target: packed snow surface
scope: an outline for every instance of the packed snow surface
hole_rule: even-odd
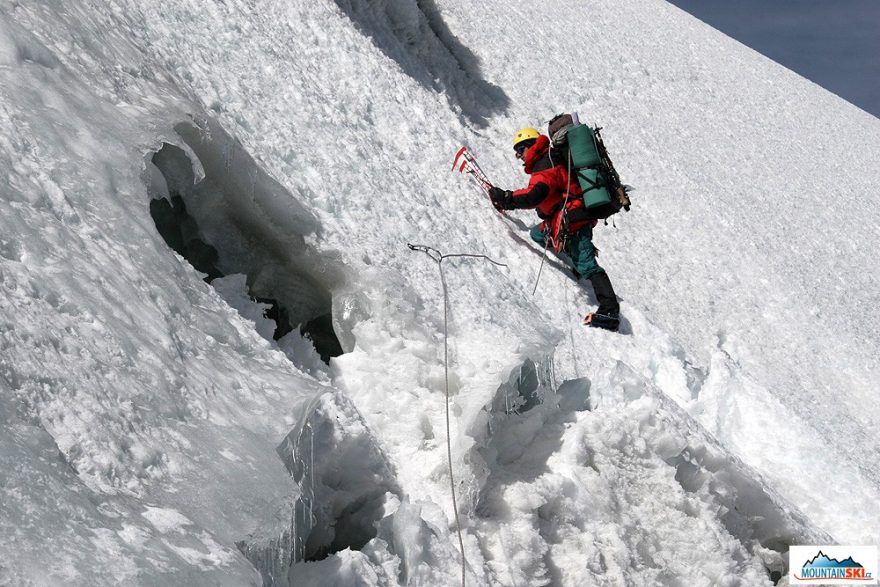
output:
[[[510,2],[441,0],[179,0],[0,1],[0,585],[454,585],[771,585],[785,574],[790,544],[880,543],[879,402],[880,308],[876,187],[880,181],[880,121],[659,0]],[[529,242],[530,210],[501,217],[466,177],[448,171],[458,145],[470,144],[493,182],[508,189],[526,184],[509,144],[514,131],[567,110],[599,125],[623,180],[635,186],[633,209],[595,230],[595,241],[623,306],[621,334],[583,328],[579,320],[596,302],[589,284],[574,282],[562,259]],[[478,257],[433,257],[407,244]]]

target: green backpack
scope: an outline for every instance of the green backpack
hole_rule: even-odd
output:
[[[551,140],[551,156],[556,163],[564,166],[576,175],[579,184],[583,191],[584,210],[589,218],[606,219],[623,209],[629,211],[631,203],[628,193],[628,187],[622,184],[604,145],[599,128],[594,128],[580,123],[576,114],[560,114],[551,119],[548,129],[548,134]]]

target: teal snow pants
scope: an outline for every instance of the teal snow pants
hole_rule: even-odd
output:
[[[586,279],[595,274],[605,272],[596,259],[596,250],[592,242],[592,227],[588,225],[571,236],[564,252],[568,254],[572,260],[575,269],[580,276]],[[530,237],[541,246],[545,245],[544,236],[539,224],[530,229]]]

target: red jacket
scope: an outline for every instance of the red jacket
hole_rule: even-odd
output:
[[[542,221],[541,230],[547,233],[554,250],[559,251],[568,237],[588,225],[595,226],[596,220],[588,217],[584,208],[583,191],[576,178],[572,178],[565,167],[565,161],[553,161],[550,157],[550,139],[541,134],[532,146],[527,149],[523,155],[525,166],[525,172],[529,174],[529,186],[511,193],[511,202],[514,208],[535,208]],[[565,204],[565,213],[563,214],[563,204]]]
[[[566,218],[560,213],[565,202],[567,215],[583,207],[582,190],[576,179],[568,174],[564,159],[557,161],[551,160],[549,138],[540,134],[535,143],[524,152],[525,172],[531,176],[528,187],[512,192],[511,204],[516,208],[535,208],[538,215],[546,223],[542,223],[542,231],[549,223],[552,240],[558,243],[561,230],[571,235],[588,224],[595,225],[595,219],[585,219],[583,213]]]
[[[535,208],[539,217],[543,219],[547,219],[554,215],[560,208],[566,197],[566,185],[570,201],[575,199],[583,192],[577,182],[570,179],[567,171],[564,166],[550,159],[550,140],[544,135],[540,135],[534,144],[526,150],[523,158],[525,163],[524,171],[531,176],[528,187],[512,192],[512,205],[517,208]]]

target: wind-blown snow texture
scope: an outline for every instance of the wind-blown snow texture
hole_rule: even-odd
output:
[[[506,268],[473,258],[443,261],[449,307],[451,442],[469,585],[768,585],[784,571],[790,543],[877,543],[880,514],[876,391],[880,337],[875,187],[880,179],[880,121],[658,0],[543,2],[539,7],[489,1],[111,0],[0,2],[0,534],[0,585],[310,585],[437,585],[458,583],[461,563],[446,466],[443,289],[436,263],[405,243],[490,256]],[[622,300],[624,335],[584,329],[579,318],[596,303],[589,287],[572,282],[556,258],[547,261],[535,296],[531,295],[542,253],[447,166],[458,145],[467,141],[497,184],[513,188],[526,180],[511,157],[510,134],[567,109],[601,125],[622,177],[636,186],[634,211],[595,231],[601,257]],[[269,299],[282,304],[293,326],[329,315],[344,353],[325,364],[298,329],[274,342]],[[180,245],[223,276],[211,284],[162,238],[150,212],[185,203]]]

